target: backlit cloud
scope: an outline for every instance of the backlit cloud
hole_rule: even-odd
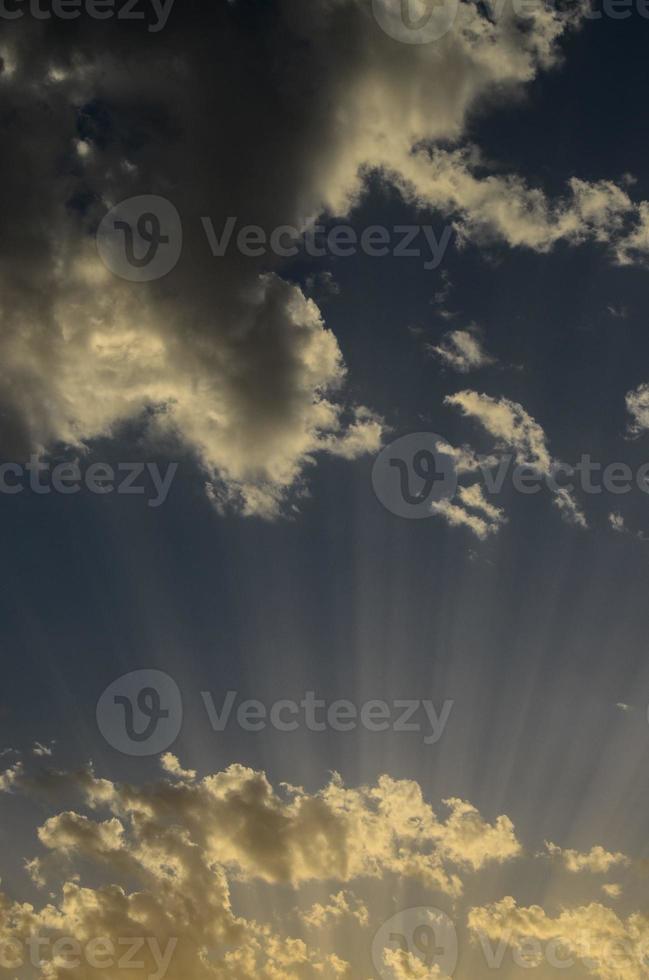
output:
[[[76,799],[76,809],[56,809],[36,830],[41,853],[26,859],[25,869],[36,886],[49,894],[44,905],[16,902],[6,895],[0,897],[0,947],[24,957],[35,937],[48,937],[37,974],[46,980],[123,977],[124,968],[96,966],[88,962],[101,936],[103,960],[130,939],[140,938],[139,956],[153,980],[220,980],[225,978],[287,980],[366,975],[372,932],[395,911],[389,898],[397,881],[423,887],[431,904],[450,903],[457,925],[466,920],[472,932],[512,946],[529,936],[542,941],[562,936],[575,957],[588,952],[603,980],[640,975],[607,973],[608,944],[623,939],[635,956],[649,937],[649,924],[639,912],[622,919],[598,900],[585,907],[567,908],[554,918],[541,907],[520,908],[512,897],[501,897],[484,907],[465,907],[462,888],[471,876],[525,858],[511,821],[505,814],[489,821],[469,802],[452,798],[443,803],[444,816],[438,816],[416,782],[381,776],[374,784],[347,788],[338,776],[314,793],[286,785],[274,790],[264,773],[236,766],[200,778],[169,754],[162,763],[164,774],[152,784],[119,784],[97,777],[90,767],[73,773],[41,770],[28,775],[19,763],[4,778],[3,791],[42,799]],[[599,873],[626,866],[627,858],[596,846],[583,854],[548,844],[548,850],[567,870]],[[423,964],[416,951],[393,948],[382,951],[396,976],[418,976]],[[83,961],[77,968],[53,954],[55,940],[67,938],[79,945]],[[258,905],[261,886],[273,897],[268,921],[248,910]],[[360,947],[345,941],[345,926],[366,937]],[[305,898],[315,886],[325,891],[322,902]],[[145,977],[141,968],[126,971],[127,980]],[[544,856],[525,859],[528,874]],[[612,885],[605,893],[611,898],[621,897]]]
[[[602,243],[623,263],[643,254],[645,211],[633,204],[625,188],[608,181],[570,180],[566,197],[553,202],[519,176],[485,175],[478,149],[460,145],[469,112],[525,85],[556,62],[559,38],[579,24],[583,9],[562,15],[540,4],[520,19],[507,4],[494,20],[462,5],[456,25],[438,43],[412,46],[396,43],[381,30],[363,0],[280,0],[263,32],[269,45],[248,30],[238,4],[218,4],[201,13],[178,5],[152,46],[114,19],[95,32],[82,21],[66,36],[50,22],[24,17],[5,43],[0,99],[9,119],[31,118],[30,128],[12,128],[12,160],[3,165],[0,183],[5,232],[0,249],[3,452],[10,458],[67,445],[78,452],[100,437],[114,437],[128,423],[136,423],[148,438],[191,453],[204,473],[207,493],[219,509],[234,508],[244,514],[275,518],[303,491],[310,466],[327,453],[349,460],[379,449],[384,424],[368,402],[351,398],[341,348],[315,302],[285,278],[279,257],[242,255],[235,247],[216,257],[207,246],[202,219],[209,218],[219,239],[229,217],[269,232],[287,224],[306,231],[322,215],[346,215],[364,194],[369,173],[397,187],[407,200],[449,215],[461,236],[548,251],[557,241]],[[110,206],[142,193],[171,199],[183,222],[183,249],[178,265],[166,278],[146,283],[128,283],[106,271],[95,251],[92,234]],[[462,370],[488,358],[465,330],[439,345],[438,355]],[[572,506],[566,496],[557,502],[567,514]],[[264,161],[257,166],[241,166],[241,160]]]
[[[607,872],[613,867],[618,866],[627,867],[630,861],[624,854],[617,852],[609,852],[599,845],[592,847],[588,853],[581,853],[572,849],[563,849],[555,844],[546,841],[546,849],[548,854],[561,862],[566,869],[574,873],[586,871],[596,874],[602,874]]]
[[[474,327],[464,330],[452,330],[445,334],[438,345],[427,345],[427,350],[441,361],[443,365],[463,374],[494,364],[496,360],[485,350],[480,332]]]
[[[519,404],[504,397],[496,398],[469,390],[465,390],[445,397],[445,404],[458,409],[464,416],[477,420],[497,442],[497,447],[512,449],[518,465],[527,467],[546,477],[553,477],[555,461],[551,457],[545,432],[532,416]],[[566,488],[557,486],[553,494],[553,502],[567,521],[581,527],[587,527],[586,519],[572,493]]]

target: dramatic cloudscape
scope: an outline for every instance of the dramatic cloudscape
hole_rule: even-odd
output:
[[[649,189],[647,120],[649,9],[642,0],[209,0],[8,0],[0,5],[0,517],[5,564],[0,600],[4,677],[0,697],[0,974],[14,980],[485,980],[493,975],[641,980],[649,969],[647,810],[649,570]]]

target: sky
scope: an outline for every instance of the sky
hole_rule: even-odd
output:
[[[556,977],[642,980],[649,967],[645,769],[648,746],[649,368],[644,314],[649,276],[649,177],[645,170],[649,11],[640,0],[577,3],[360,0],[58,1],[0,3],[0,523],[5,559],[0,596],[0,972],[11,980],[418,980]]]

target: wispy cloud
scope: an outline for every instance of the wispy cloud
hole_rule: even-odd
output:
[[[464,416],[476,419],[499,444],[513,450],[518,464],[527,466],[548,478],[553,476],[554,461],[549,451],[546,434],[540,425],[525,410],[521,405],[504,397],[496,398],[470,390],[465,390],[445,397],[445,404],[460,410]],[[588,526],[585,516],[571,492],[565,488],[557,488],[553,494],[553,502],[567,522],[583,528]]]
[[[450,331],[444,335],[438,345],[426,345],[427,352],[441,361],[443,365],[463,374],[495,364],[497,360],[487,353],[481,333],[477,326],[473,325],[467,329]]]

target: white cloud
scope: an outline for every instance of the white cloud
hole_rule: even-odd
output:
[[[469,486],[461,486],[458,491],[461,502],[466,507],[482,512],[484,515],[492,524],[497,526],[506,522],[504,517],[504,513],[502,509],[497,507],[486,500],[481,484],[474,484]]]
[[[383,965],[389,970],[388,975],[395,980],[445,980],[445,975],[437,964],[428,965],[424,959],[407,950],[386,948],[383,952]]]
[[[617,883],[607,883],[602,886],[602,890],[608,897],[613,898],[617,898],[621,897],[622,893],[622,886]]]
[[[198,778],[173,756],[165,756],[162,775],[156,782],[119,784],[97,777],[90,767],[74,773],[36,771],[32,776],[16,765],[1,788],[37,799],[51,811],[37,831],[42,854],[25,862],[26,870],[39,889],[48,888],[47,902],[26,904],[0,894],[0,945],[25,944],[31,936],[71,937],[83,945],[101,936],[116,944],[120,937],[143,936],[170,954],[164,980],[301,980],[369,975],[371,969],[354,961],[364,944],[346,944],[345,934],[375,929],[385,918],[395,886],[409,882],[426,886],[435,902],[452,902],[456,923],[467,921],[472,932],[514,946],[528,936],[544,941],[561,937],[572,956],[584,956],[591,972],[605,980],[640,980],[641,973],[610,973],[612,944],[625,943],[634,957],[649,943],[649,919],[637,912],[623,919],[597,901],[572,909],[564,903],[556,917],[540,906],[520,907],[509,896],[481,908],[463,905],[463,884],[470,875],[524,857],[512,823],[504,814],[490,821],[466,800],[447,799],[445,817],[439,818],[416,782],[382,776],[372,785],[347,788],[337,776],[315,793],[285,784],[274,790],[263,773],[236,766]],[[596,846],[583,853],[549,844],[547,850],[567,871],[600,874],[628,864],[628,858]],[[119,974],[82,966],[75,971],[51,958],[51,946],[44,949],[40,976],[46,980],[81,980]],[[405,978],[422,970],[421,959],[405,960],[389,949],[391,969]],[[620,897],[617,885],[592,883],[597,896]],[[153,945],[142,951],[149,976],[156,973]],[[523,867],[526,883],[535,862],[543,869],[539,856],[529,857]],[[77,809],[61,809],[60,800],[74,793]],[[138,980],[143,974],[126,971],[126,980]],[[332,882],[354,884],[331,892]],[[385,892],[387,908],[376,898]],[[323,898],[313,901],[316,888]]]
[[[455,504],[447,499],[435,502],[431,505],[433,513],[441,517],[451,526],[455,527],[464,526],[473,532],[479,539],[484,540],[491,534],[496,533],[506,521],[503,510],[490,503],[485,497],[480,484],[473,484],[469,486],[460,486],[457,491],[461,504]]]
[[[634,435],[639,435],[649,429],[649,383],[644,383],[626,393],[626,408],[631,417],[629,425],[629,431]]]
[[[555,463],[550,454],[545,433],[540,425],[525,410],[521,405],[504,397],[496,398],[469,390],[465,390],[445,397],[445,404],[460,410],[463,415],[478,421],[497,442],[497,448],[506,447],[513,450],[517,464],[529,467],[545,477],[553,477]],[[567,521],[583,528],[587,528],[587,521],[571,492],[567,488],[559,487],[553,491],[553,502]]]
[[[638,220],[632,231],[624,238],[619,241],[617,248],[617,258],[620,264],[624,265],[637,264],[646,264],[649,258],[649,203],[643,201],[638,208]]]
[[[476,419],[490,434],[502,444],[513,449],[518,463],[532,467],[543,473],[549,473],[551,469],[551,459],[547,446],[546,436],[540,425],[517,403],[503,397],[498,399],[468,389],[445,397],[444,403],[460,410],[464,416]]]
[[[565,960],[565,954],[581,961],[581,966],[590,974],[605,980],[641,980],[646,974],[645,960],[649,934],[649,919],[641,913],[634,913],[623,919],[610,909],[597,902],[573,908],[566,908],[555,917],[549,916],[541,906],[519,907],[513,897],[507,897],[490,905],[471,909],[468,916],[469,927],[474,934],[486,936],[493,941],[502,941],[514,948],[526,939],[559,943],[563,951],[561,959]]]
[[[434,514],[441,517],[452,527],[465,527],[472,531],[480,540],[485,540],[489,535],[497,530],[497,526],[490,523],[482,517],[471,513],[448,499],[432,502],[431,507]]]
[[[473,448],[467,444],[464,444],[460,447],[455,447],[442,440],[437,443],[437,451],[445,455],[452,456],[456,472],[460,475],[482,471],[489,470],[497,466],[499,461],[499,457],[495,455],[478,455]]]
[[[617,512],[611,512],[608,516],[609,524],[612,530],[619,533],[625,533],[627,529],[625,523],[623,516]]]
[[[301,912],[300,917],[307,926],[320,929],[330,926],[334,922],[349,918],[357,922],[359,926],[364,927],[368,925],[369,919],[369,913],[366,905],[351,892],[341,891],[331,896],[327,905],[316,903],[310,908]]]
[[[590,182],[574,177],[568,181],[566,196],[552,201],[539,189],[531,187],[518,175],[475,176],[483,162],[477,147],[465,147],[457,150],[428,149],[394,162],[393,179],[404,195],[420,206],[434,207],[452,219],[459,238],[479,243],[503,242],[512,247],[523,247],[542,253],[548,252],[560,241],[576,246],[590,241],[608,247],[612,260],[619,264],[646,263],[648,253],[649,203],[633,203],[625,189],[608,180]]]
[[[375,784],[350,789],[337,777],[315,794],[285,785],[275,791],[264,774],[237,765],[198,779],[173,756],[164,756],[164,774],[156,783],[119,785],[96,777],[90,768],[72,774],[41,771],[30,777],[18,766],[0,788],[35,796],[42,791],[50,802],[71,793],[81,797],[85,813],[66,809],[49,816],[37,831],[44,855],[28,861],[25,868],[36,885],[50,889],[49,902],[41,907],[14,902],[0,893],[0,945],[46,933],[54,938],[69,936],[82,945],[101,936],[117,945],[119,937],[143,936],[172,952],[165,980],[258,980],[302,980],[350,974],[346,958],[318,945],[322,931],[326,948],[331,926],[348,918],[356,929],[370,925],[368,904],[349,890],[335,892],[326,903],[305,904],[300,889],[337,882],[415,881],[457,899],[466,875],[517,857],[521,851],[511,821],[503,815],[488,823],[471,804],[454,798],[446,801],[447,816],[440,820],[415,782],[382,776]],[[261,882],[274,895],[272,924],[236,913],[233,883],[240,902],[248,893],[254,897]],[[41,975],[48,980],[80,980],[107,975],[85,963],[76,971],[51,958],[52,946],[45,948]],[[295,899],[299,898],[298,921],[308,929],[308,941],[291,934]],[[149,950],[141,950],[149,975],[156,974]],[[289,884],[295,890],[290,908],[281,902]],[[126,971],[126,980],[143,975]]]
[[[465,330],[454,330],[444,334],[439,345],[427,345],[426,349],[446,366],[462,374],[494,364],[495,360],[484,348],[482,338],[477,328],[473,327]]]
[[[554,491],[553,502],[567,522],[584,529],[588,529],[588,524],[584,514],[571,492],[567,488],[561,487]]]
[[[173,798],[176,823],[183,825],[197,845],[203,849],[206,860],[236,870],[238,877],[297,884],[312,880],[350,881],[357,877],[392,872],[411,877],[453,895],[461,891],[460,869],[477,870],[491,862],[505,861],[517,855],[520,849],[511,823],[504,815],[489,825],[472,805],[456,798],[445,801],[449,815],[442,821],[425,801],[418,783],[382,776],[374,786],[346,788],[338,776],[313,796],[298,788],[285,786],[276,793],[264,774],[237,765],[196,781],[192,771],[186,772],[174,756],[165,755],[161,765],[172,778],[152,787],[123,787],[95,777],[91,770],[69,775],[51,773],[46,779],[27,776],[20,763],[4,774],[0,787],[4,791],[77,788],[91,808],[107,808],[112,819],[99,824],[71,811],[52,817],[41,830],[41,841],[51,848],[78,846],[84,850],[94,849],[106,857],[111,850],[124,852],[124,828],[130,821],[166,821],[167,796]],[[320,841],[317,850],[312,847],[314,836]]]
[[[192,781],[196,779],[197,775],[196,771],[184,769],[181,765],[177,757],[168,752],[162,755],[160,760],[163,770],[173,776],[186,781]]]
[[[567,870],[574,873],[586,871],[596,874],[602,874],[608,872],[613,866],[629,866],[629,860],[626,855],[619,852],[609,852],[599,845],[594,845],[588,853],[581,853],[572,849],[563,849],[554,843],[546,842],[545,846],[549,855],[560,861]]]

